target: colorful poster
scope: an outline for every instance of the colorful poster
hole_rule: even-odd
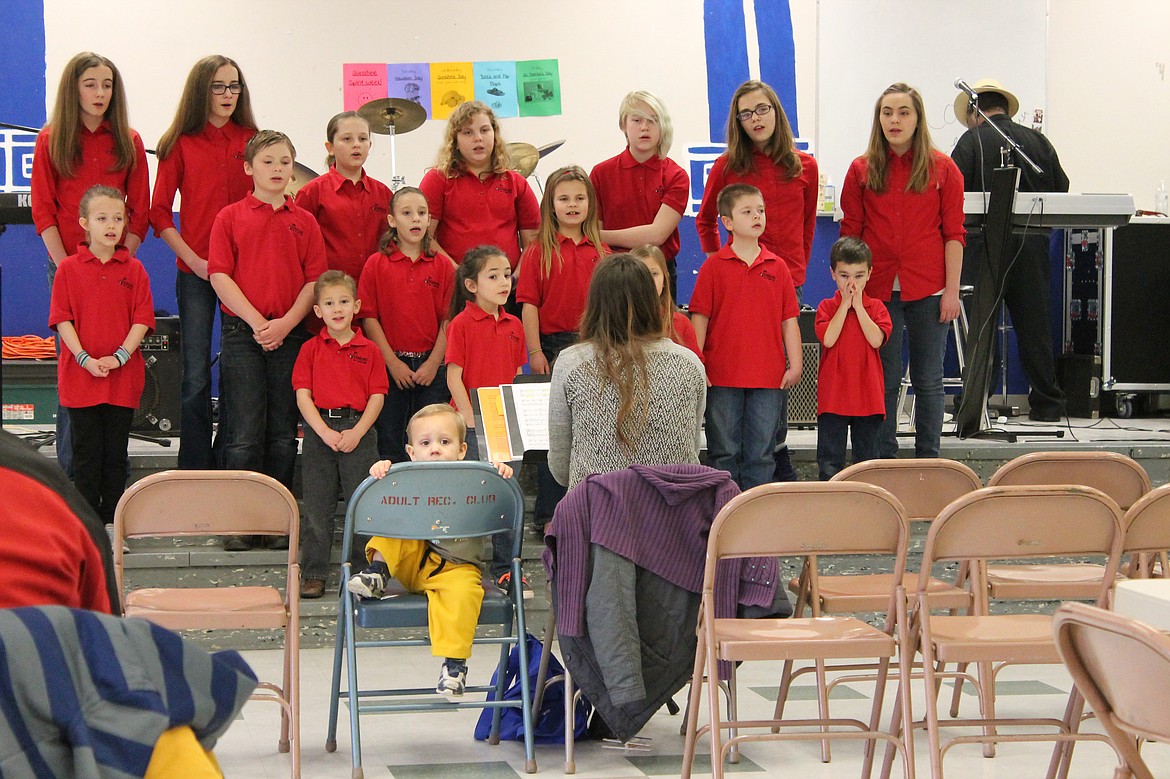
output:
[[[412,64],[387,64],[388,97],[410,100],[420,104],[427,112],[429,118],[431,106],[431,92],[430,65],[426,63],[416,63]]]
[[[431,64],[430,69],[432,108],[431,119],[446,119],[454,108],[464,102],[474,99],[473,66],[472,62],[442,62]]]
[[[366,103],[373,100],[387,97],[387,64],[343,64],[343,100],[344,110],[356,110]]]
[[[560,114],[562,97],[559,79],[559,70],[558,59],[543,60],[517,61],[516,68],[518,86],[519,116],[547,116]]]
[[[512,61],[498,61],[494,62],[474,62],[474,86],[475,98],[491,107],[499,118],[518,116],[518,104],[515,87],[516,63]]]

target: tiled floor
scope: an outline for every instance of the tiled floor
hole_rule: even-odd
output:
[[[368,779],[497,778],[525,776],[522,744],[510,741],[494,747],[472,739],[477,710],[447,713],[382,715],[364,718],[362,735],[365,775]],[[339,722],[337,752],[324,751],[332,651],[313,648],[302,653],[303,779],[350,778],[350,743],[347,722]],[[641,733],[650,739],[649,751],[633,753],[610,749],[597,742],[579,742],[576,752],[576,774],[584,779],[620,777],[678,777],[684,743],[678,733],[683,715],[671,716],[663,708]],[[833,746],[831,763],[821,763],[819,742],[745,743],[739,765],[729,767],[729,773],[826,779],[859,776],[861,748],[859,742],[837,741]],[[276,705],[252,701],[215,750],[227,777],[288,777],[289,759],[275,750],[280,717]],[[1000,715],[1060,717],[1071,682],[1062,667],[1038,666],[1005,669],[998,699]],[[996,759],[984,759],[978,745],[961,745],[948,752],[945,767],[949,778],[1018,779],[1043,776],[1050,754],[1049,744],[1000,744]],[[781,668],[778,663],[748,663],[739,670],[741,716],[770,716]],[[374,650],[386,658],[375,663],[401,681],[425,685],[437,676],[438,662],[424,649]],[[1095,742],[1077,745],[1071,777],[1111,777],[1115,761],[1111,748]],[[870,706],[871,684],[839,686],[831,704],[835,715],[866,717]],[[547,776],[564,776],[564,752],[561,746],[537,746],[538,773]],[[1143,750],[1155,776],[1170,775],[1170,746],[1149,743]],[[280,663],[277,651],[245,651],[244,655],[262,677],[276,673]],[[816,703],[809,689],[797,691],[786,712],[792,716],[815,715]],[[472,659],[472,682],[485,682],[490,672],[487,650],[481,660]],[[929,776],[925,737],[918,735],[916,766],[920,776]],[[710,773],[707,744],[700,744],[695,775]],[[964,713],[974,712],[975,696],[964,695]],[[675,698],[682,705],[682,691]]]

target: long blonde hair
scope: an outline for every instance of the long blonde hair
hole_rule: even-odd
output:
[[[460,104],[450,115],[435,167],[448,178],[454,178],[467,171],[467,166],[458,149],[457,137],[460,131],[470,124],[476,114],[483,113],[487,115],[492,126],[494,137],[494,144],[490,161],[490,171],[497,174],[505,172],[513,167],[505,142],[501,136],[498,119],[490,107],[480,101],[473,100]]]
[[[674,324],[674,315],[676,308],[671,292],[669,280],[669,270],[665,256],[658,246],[647,244],[642,246],[631,249],[629,253],[643,261],[651,261],[658,269],[663,279],[662,292],[658,297],[662,314],[664,334],[677,344],[681,341]]]
[[[563,183],[569,181],[578,181],[584,183],[589,201],[588,211],[582,226],[583,235],[601,254],[605,251],[600,235],[600,222],[598,214],[598,202],[594,188],[588,176],[581,167],[574,165],[560,168],[550,174],[546,182],[540,206],[541,216],[537,239],[540,249],[542,270],[546,278],[551,273],[554,255],[558,270],[564,262],[560,250],[559,227],[555,212],[556,189]]]
[[[49,146],[50,161],[61,176],[68,178],[74,176],[75,166],[80,160],[80,137],[82,125],[80,104],[79,79],[86,70],[104,65],[112,71],[113,85],[109,101],[103,118],[109,125],[114,141],[115,160],[109,171],[132,171],[137,163],[136,152],[129,124],[123,81],[119,71],[112,61],[98,54],[86,51],[77,54],[66,64],[59,82],[53,110],[48,126],[51,131]]]
[[[253,130],[258,130],[251,107],[249,90],[243,72],[235,61],[223,55],[210,55],[197,61],[189,73],[183,89],[173,122],[159,141],[157,155],[160,160],[168,158],[181,136],[197,134],[203,129],[211,112],[212,95],[210,88],[216,72],[222,67],[231,66],[237,70],[238,81],[241,87],[231,119],[236,125]]]
[[[881,112],[883,99],[890,94],[907,94],[917,115],[915,133],[912,139],[911,151],[913,155],[912,166],[906,190],[921,193],[926,189],[934,173],[934,148],[926,121],[924,105],[921,95],[916,89],[902,82],[897,82],[886,88],[875,103],[873,120],[870,137],[865,156],[867,164],[867,187],[874,192],[885,192],[886,185],[889,144],[881,127]]]
[[[751,172],[754,166],[752,155],[755,145],[737,117],[739,99],[745,95],[757,90],[763,92],[776,116],[775,130],[766,143],[762,151],[773,163],[785,171],[789,179],[799,176],[804,168],[796,149],[793,131],[776,92],[766,83],[756,80],[749,80],[740,85],[731,98],[727,128],[727,145],[728,167],[733,173],[744,174]]]
[[[629,453],[646,429],[648,417],[648,376],[645,351],[646,344],[662,337],[662,319],[650,273],[641,260],[629,253],[610,255],[599,263],[592,277],[581,323],[580,340],[593,345],[595,362],[602,377],[597,391],[602,392],[606,383],[612,384],[618,395],[619,405],[616,420],[616,432],[619,445]]]

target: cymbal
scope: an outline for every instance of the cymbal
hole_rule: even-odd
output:
[[[537,148],[540,158],[542,158],[561,147],[565,142],[564,138],[560,140],[554,141]]]
[[[427,115],[421,104],[407,99],[386,97],[367,102],[358,109],[358,113],[368,121],[372,132],[377,134],[390,135],[392,129],[396,135],[407,133],[418,128],[426,121]]]
[[[293,170],[293,174],[286,188],[285,193],[294,197],[307,182],[320,176],[316,172],[299,162],[294,162]]]
[[[512,142],[507,144],[507,150],[511,158],[513,168],[526,178],[534,172],[540,157],[537,148],[531,144],[522,142]]]

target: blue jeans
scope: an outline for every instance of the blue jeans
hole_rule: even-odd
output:
[[[881,415],[859,416],[846,416],[830,413],[821,413],[818,417],[817,457],[820,480],[828,480],[845,468],[845,457],[850,428],[852,428],[853,459],[854,463],[877,459],[879,454],[879,437],[883,420]]]
[[[775,466],[773,451],[780,409],[781,389],[751,389],[711,386],[708,390],[705,416],[708,459],[708,466],[726,471],[745,490],[771,481]]]
[[[781,396],[779,414],[779,419],[777,428],[774,448],[778,452],[787,446],[786,442],[788,429],[788,422],[787,418],[788,410],[789,390],[786,389],[781,391]],[[796,285],[794,288],[798,305],[798,308],[802,302],[802,297],[803,285]]]
[[[275,478],[291,490],[297,451],[296,435],[299,416],[292,384],[292,371],[300,349],[309,336],[301,325],[292,330],[278,349],[266,352],[254,339],[251,327],[241,319],[224,314],[222,318],[221,374],[222,394],[227,400],[225,418],[220,422],[225,439],[224,464],[225,469],[258,471]]]
[[[407,426],[411,417],[420,409],[433,403],[446,403],[451,399],[446,380],[446,366],[441,364],[432,383],[427,386],[418,386],[408,389],[399,389],[388,371],[389,387],[382,410],[375,424],[377,435],[377,448],[379,459],[389,459],[395,463],[409,460],[405,449]],[[419,369],[429,356],[429,351],[426,357],[399,357],[412,371]]]
[[[892,322],[892,333],[880,350],[884,374],[886,416],[882,426],[879,455],[883,458],[897,458],[898,446],[896,434],[898,421],[897,403],[903,371],[902,354],[903,327],[909,340],[909,364],[911,384],[914,390],[915,458],[938,458],[944,409],[943,364],[949,323],[939,322],[941,296],[935,295],[908,302],[901,301],[900,292],[895,291],[886,306]]]
[[[176,280],[176,292],[180,321],[180,345],[182,368],[178,468],[183,469],[210,469],[214,467],[212,452],[211,351],[213,330],[218,299],[210,283],[194,274],[179,271]]]
[[[56,414],[54,440],[58,465],[72,481],[74,477],[73,458],[73,439],[69,413],[66,408],[58,404]],[[51,293],[57,268],[50,259],[47,266],[47,275],[48,285]],[[61,358],[62,348],[60,336],[55,338],[55,346],[58,362]]]

